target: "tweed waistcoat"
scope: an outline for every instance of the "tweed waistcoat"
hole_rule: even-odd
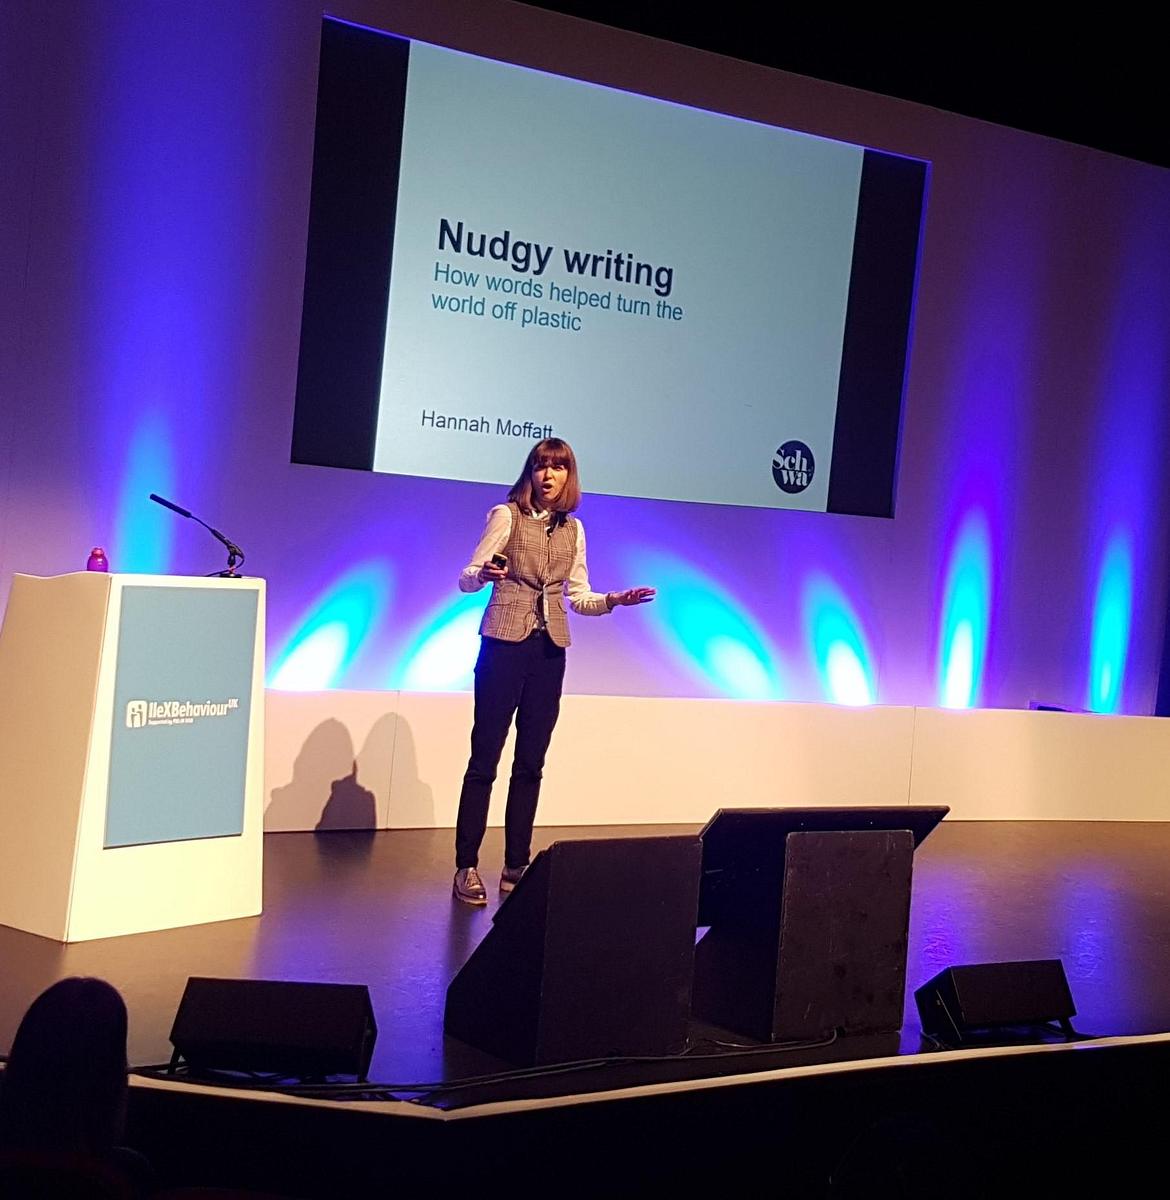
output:
[[[508,558],[507,577],[495,584],[480,626],[480,634],[512,642],[521,641],[537,629],[545,626],[552,642],[566,648],[571,641],[564,605],[564,584],[572,567],[577,547],[577,522],[569,516],[549,534],[549,522],[525,516],[514,502],[509,502],[512,520],[509,539],[503,552]]]

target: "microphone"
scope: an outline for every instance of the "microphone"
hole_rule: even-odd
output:
[[[213,536],[223,544],[228,551],[228,564],[225,570],[214,574],[220,577],[238,577],[235,568],[244,561],[245,556],[242,550],[222,533],[215,529],[186,509],[154,493],[149,493],[149,499],[185,518],[192,519],[209,531]]]
[[[169,509],[186,518],[192,518],[192,513],[176,504],[151,492],[149,499]]]

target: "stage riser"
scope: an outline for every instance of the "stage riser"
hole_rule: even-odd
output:
[[[567,695],[547,761],[539,821],[543,826],[702,823],[720,806],[948,804],[952,820],[1170,820],[1170,721],[1152,717],[1117,717],[1042,711],[944,709]],[[266,831],[322,829],[453,827],[472,718],[472,697],[466,693],[347,692],[297,693],[267,693]],[[511,737],[502,757],[491,823],[502,823],[505,784],[511,765]]]
[[[401,1111],[403,1106],[310,1105],[183,1089],[131,1088],[129,1140],[148,1155],[167,1185],[236,1185],[307,1198],[395,1195],[422,1188],[429,1195],[474,1186],[487,1195],[493,1181],[520,1174],[559,1195],[643,1196],[681,1185],[683,1195],[735,1196],[756,1194],[849,1200],[894,1195],[973,1197],[1014,1196],[1090,1197],[1150,1194],[1145,1177],[1160,1164],[1162,1128],[1160,1100],[1169,1056],[1163,1043],[1081,1051],[922,1061],[910,1066],[787,1077],[547,1107],[464,1110],[454,1119]],[[775,1180],[773,1189],[760,1192],[760,1180]]]

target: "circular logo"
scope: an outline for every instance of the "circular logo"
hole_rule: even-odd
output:
[[[809,447],[800,440],[788,440],[777,449],[772,460],[772,473],[776,485],[787,494],[798,494],[807,488],[813,479],[815,465],[813,455]]]

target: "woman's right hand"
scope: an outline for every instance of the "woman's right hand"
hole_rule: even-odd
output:
[[[478,573],[478,577],[481,583],[494,583],[503,580],[507,574],[506,568],[500,567],[489,561],[481,566]]]

